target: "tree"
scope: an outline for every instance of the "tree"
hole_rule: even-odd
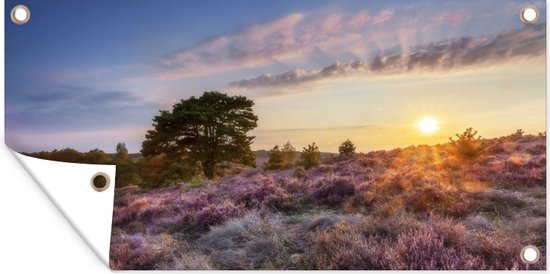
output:
[[[86,153],[83,153],[84,160],[83,162],[90,164],[112,164],[112,158],[108,154],[101,150],[97,149],[93,149]]]
[[[116,150],[115,159],[116,169],[116,173],[115,186],[118,187],[126,186],[132,184],[136,185],[141,184],[142,181],[139,175],[139,168],[138,163],[129,157],[127,149],[125,143],[117,143]]]
[[[348,139],[342,143],[339,147],[339,153],[342,155],[346,156],[354,154],[356,149],[355,145]]]
[[[449,139],[451,144],[455,150],[455,153],[459,156],[464,159],[469,160],[476,158],[482,154],[484,149],[484,145],[481,139],[481,135],[476,137],[478,131],[474,131],[472,128],[468,128],[461,134],[456,134],[457,140],[454,140],[451,136]]]
[[[319,165],[320,163],[320,152],[318,148],[315,144],[315,142],[305,147],[304,147],[299,160],[299,165],[303,166],[306,170]]]
[[[523,136],[525,132],[521,129],[517,129],[515,134],[512,134],[516,137],[518,137],[518,138]]]
[[[61,150],[58,150],[54,149],[51,153],[51,160],[66,162],[79,163],[85,163],[84,155],[76,150],[71,148],[65,148]]]
[[[275,145],[268,153],[268,161],[264,163],[264,169],[269,170],[273,170],[285,168],[284,167],[283,153],[280,149],[278,145]]]
[[[283,146],[281,152],[282,150],[283,158],[283,164],[285,168],[292,167],[295,163],[297,159],[298,155],[298,154],[296,150],[288,140]]]
[[[140,186],[150,189],[164,187],[192,179],[198,177],[201,171],[199,166],[184,158],[172,158],[167,153],[162,153],[154,156],[148,156],[143,159],[141,163],[141,172],[140,174],[143,181]]]
[[[115,162],[119,162],[128,159],[128,151],[124,142],[117,144],[116,149]]]
[[[186,100],[182,100],[174,105],[172,111],[160,111],[160,114],[153,118],[153,130],[149,130],[146,135],[146,139],[143,143],[141,152],[144,157],[153,156],[163,153],[167,154],[170,158],[185,159],[193,163],[199,162],[205,176],[210,179],[214,176],[216,165],[223,162],[235,162],[251,166],[255,166],[255,159],[250,147],[254,137],[247,136],[247,132],[257,127],[258,116],[254,115],[252,108],[255,103],[243,96],[230,96],[216,91],[208,92],[197,98],[193,96]]]

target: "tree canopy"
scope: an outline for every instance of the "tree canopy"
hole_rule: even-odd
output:
[[[172,111],[160,111],[160,114],[153,118],[153,130],[149,130],[143,143],[141,152],[144,157],[159,155],[163,153],[179,159],[186,159],[195,163],[199,163],[206,177],[211,179],[214,175],[216,165],[226,161],[239,163],[251,166],[255,165],[255,158],[250,146],[254,137],[246,134],[256,127],[258,118],[253,112],[253,101],[243,96],[230,96],[216,91],[206,92],[200,97],[192,97],[186,100],[182,100],[174,105]]]

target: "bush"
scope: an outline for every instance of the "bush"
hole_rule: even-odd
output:
[[[211,258],[199,252],[191,250],[180,250],[172,252],[174,253],[167,258],[166,258],[164,262],[157,264],[156,269],[161,270],[212,270],[212,265]]]
[[[379,239],[371,238],[366,238],[361,231],[344,223],[337,223],[334,229],[327,231],[320,231],[313,233],[310,237],[311,243],[307,245],[305,250],[306,260],[306,267],[312,269],[344,270],[355,269],[367,270],[380,269],[384,269],[380,264],[384,263],[382,251],[385,243]]]
[[[168,234],[154,235],[149,235],[137,234],[133,235],[123,234],[118,235],[113,235],[112,237],[110,253],[110,260],[109,264],[112,269],[123,270],[148,270],[155,269],[155,265],[159,262],[163,260],[174,247],[174,242]]]
[[[264,169],[269,170],[283,169],[285,166],[283,159],[283,153],[280,149],[278,145],[275,145],[268,153],[268,158],[267,162],[264,163]]]
[[[299,160],[299,165],[303,166],[306,170],[317,166],[320,164],[320,152],[318,148],[315,144],[314,142],[306,147],[304,147]]]
[[[312,198],[318,203],[332,206],[341,204],[347,196],[353,196],[355,192],[355,186],[347,180],[342,178],[332,178],[330,179],[325,179],[321,180],[316,184],[312,190]]]
[[[392,269],[419,270],[425,270],[429,269],[434,270],[468,270],[479,269],[481,262],[480,258],[473,255],[464,250],[464,246],[457,245],[454,243],[446,243],[449,239],[445,231],[436,232],[433,227],[428,226],[415,230],[410,230],[399,235],[394,247],[395,252],[398,257],[392,263]]]
[[[483,152],[484,146],[481,140],[481,136],[476,136],[478,131],[474,131],[472,128],[468,128],[461,134],[456,134],[457,140],[454,140],[451,136],[449,139],[451,144],[455,150],[454,154],[466,160],[471,160],[476,158],[480,156]]]
[[[296,248],[291,232],[285,227],[282,216],[278,214],[274,214],[262,216],[256,212],[251,212],[240,218],[231,220],[221,226],[216,227],[212,227],[210,232],[201,237],[198,241],[200,248],[209,254],[216,265],[223,269],[287,269],[293,267],[290,258]]]
[[[195,213],[192,217],[192,224],[200,230],[206,230],[211,226],[221,224],[227,220],[233,217],[239,216],[242,212],[241,208],[236,206],[230,201],[226,201],[220,204],[211,204]]]
[[[348,156],[354,154],[356,147],[349,139],[345,141],[339,146],[339,151],[340,155]]]
[[[295,206],[294,202],[287,194],[284,189],[278,186],[271,180],[263,180],[256,184],[249,184],[239,189],[232,194],[233,200],[238,204],[242,205],[246,208],[264,208],[287,211],[293,209]]]
[[[190,164],[189,161],[184,161],[184,160],[171,157],[165,153],[162,153],[157,155],[144,157],[141,171],[141,175],[143,182],[140,186],[150,189],[164,187],[176,184],[193,178],[201,175],[201,172],[197,165]]]
[[[286,168],[293,167],[297,159],[298,154],[296,150],[289,141],[283,146],[282,150],[283,156],[283,163]]]

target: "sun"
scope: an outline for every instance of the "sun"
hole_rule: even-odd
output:
[[[417,127],[422,133],[426,135],[430,135],[436,132],[439,128],[438,122],[435,118],[431,117],[423,117],[417,125]]]

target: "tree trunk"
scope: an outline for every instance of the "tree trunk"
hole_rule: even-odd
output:
[[[206,161],[202,163],[203,169],[204,174],[206,178],[211,179],[214,177],[214,166],[213,162],[207,161]]]

